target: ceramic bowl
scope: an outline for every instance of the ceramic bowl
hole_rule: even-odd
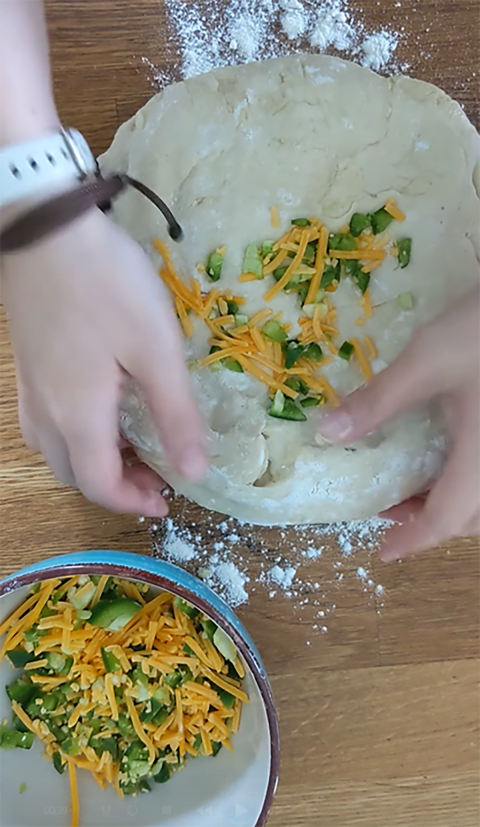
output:
[[[266,823],[277,784],[279,767],[279,743],[278,726],[273,697],[262,661],[253,641],[230,607],[203,583],[176,566],[141,555],[100,550],[53,557],[17,572],[0,583],[0,623],[23,601],[32,584],[46,579],[84,574],[106,574],[148,583],[154,593],[168,591],[185,599],[212,619],[231,639],[242,657],[246,673],[244,685],[251,703],[244,707],[240,729],[233,739],[234,754],[224,751],[216,758],[201,757],[190,762],[165,785],[159,785],[150,793],[120,800],[113,788],[102,791],[88,772],[78,772],[80,807],[80,827],[220,827],[262,827]],[[31,750],[0,750],[0,827],[67,827],[70,823],[70,792],[67,776],[56,773],[50,762],[42,757],[42,745],[36,742]],[[8,661],[4,659],[0,669],[0,721],[11,716],[11,707],[4,688],[15,675]]]

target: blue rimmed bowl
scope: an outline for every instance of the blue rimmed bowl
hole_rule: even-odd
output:
[[[263,827],[267,820],[278,781],[280,751],[277,716],[267,675],[254,642],[229,606],[201,581],[174,565],[138,554],[100,550],[53,557],[21,570],[0,582],[0,624],[24,599],[33,583],[52,578],[86,574],[104,574],[148,583],[153,593],[168,591],[186,600],[212,619],[232,640],[241,656],[245,669],[244,687],[250,698],[250,704],[244,707],[240,729],[234,737],[234,754],[222,752],[216,759],[199,758],[189,762],[185,770],[148,794],[120,800],[113,789],[100,790],[89,773],[83,772],[78,775],[81,816],[80,827],[165,827]],[[68,780],[55,772],[50,762],[42,758],[42,747],[38,742],[30,751],[20,750],[0,751],[0,827],[66,827],[70,822],[70,794]],[[0,720],[11,718],[11,707],[4,688],[12,679],[13,671],[5,658],[0,668]]]

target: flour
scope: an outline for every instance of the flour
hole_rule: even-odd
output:
[[[167,518],[161,523],[153,522],[150,526],[153,536],[154,556],[165,558],[186,569],[204,581],[233,607],[237,608],[249,602],[251,596],[260,590],[270,599],[281,597],[290,601],[299,620],[310,624],[313,631],[323,634],[328,630],[327,619],[336,611],[338,590],[347,579],[351,585],[357,582],[366,600],[375,602],[377,613],[384,607],[385,590],[381,584],[375,582],[365,558],[365,553],[376,554],[382,535],[390,523],[376,518],[367,521],[318,526],[275,527],[262,529],[230,518],[218,521],[218,515],[203,511],[201,522],[197,523],[188,516],[188,509],[180,519]],[[362,567],[353,563],[355,552],[362,552]],[[219,532],[224,539],[218,541]],[[316,577],[312,577],[314,564]],[[319,578],[319,565],[323,574]]]
[[[379,71],[388,63],[398,44],[398,38],[394,35],[386,31],[383,31],[369,36],[362,42],[361,49],[363,54],[360,62],[366,67],[375,71]]]
[[[347,0],[247,0],[165,0],[167,11],[166,56],[171,68],[167,74],[158,70],[149,58],[143,57],[142,61],[150,70],[153,82],[159,89],[175,80],[188,78],[217,68],[287,55],[296,52],[324,52],[333,50],[345,57],[358,60],[363,65],[376,71],[397,70],[393,59],[401,34],[384,30],[377,32],[369,31],[361,19],[350,8]]]

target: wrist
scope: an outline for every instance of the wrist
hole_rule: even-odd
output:
[[[0,148],[32,141],[60,130],[61,124],[52,99],[51,105],[45,105],[41,107],[23,108],[18,110],[6,112],[4,106],[0,122]]]

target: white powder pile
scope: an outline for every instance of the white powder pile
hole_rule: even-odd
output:
[[[389,523],[378,519],[361,522],[344,523],[322,526],[275,527],[261,529],[229,518],[218,521],[218,515],[202,511],[201,522],[192,521],[187,510],[180,520],[168,518],[161,523],[151,525],[154,541],[153,545],[156,556],[166,558],[201,578],[235,608],[248,602],[250,595],[261,589],[271,598],[280,595],[293,602],[293,608],[302,621],[306,612],[313,631],[327,632],[326,618],[335,611],[339,587],[346,578],[358,583],[367,600],[375,601],[378,612],[383,607],[384,587],[375,582],[368,569],[364,553],[362,560],[363,566],[351,567],[350,558],[357,551],[376,553],[379,541]],[[313,577],[312,565],[322,557],[322,572],[321,582]]]
[[[171,81],[204,73],[216,68],[286,55],[297,52],[324,52],[333,50],[342,56],[356,59],[365,66],[377,71],[396,70],[393,59],[400,37],[400,33],[387,31],[373,32],[368,30],[362,21],[351,11],[347,0],[248,0],[165,0],[168,14],[168,30],[166,34],[166,53],[173,70],[170,75],[163,74],[153,67],[152,75],[156,85],[162,87]],[[152,69],[152,62],[143,57],[144,63]]]

